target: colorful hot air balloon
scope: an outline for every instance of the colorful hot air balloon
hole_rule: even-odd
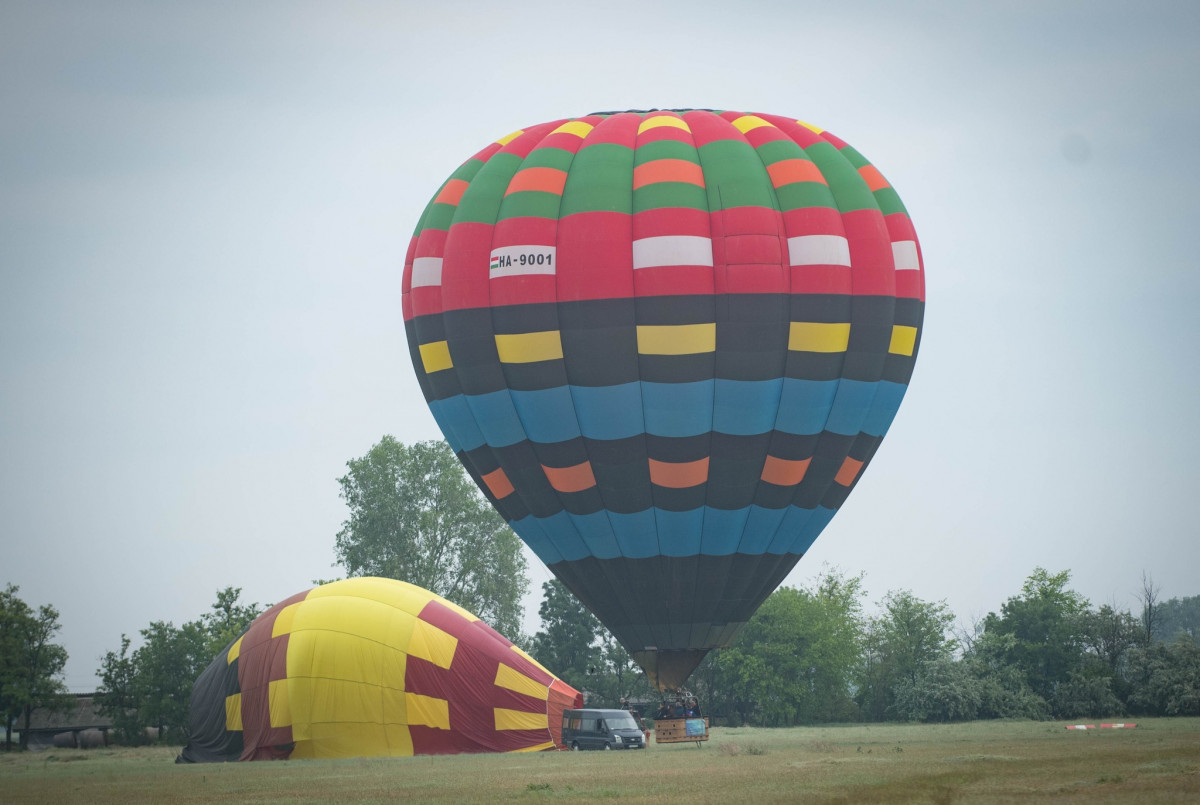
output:
[[[806,123],[775,115],[699,110],[600,113],[533,126],[503,137],[465,162],[436,193],[417,226],[405,263],[403,310],[413,363],[428,404],[451,446],[494,506],[542,560],[616,636],[661,688],[678,687],[710,648],[726,645],[805,552],[854,487],[890,425],[908,384],[920,340],[925,292],[920,248],[904,205],[879,171],[839,138]]]
[[[472,614],[420,587],[390,579],[363,577],[326,584],[294,596],[270,608],[208,666],[195,683],[191,701],[189,742],[179,758],[183,763],[309,757],[401,756],[477,752],[529,751],[561,747],[562,710],[582,705],[582,696]]]

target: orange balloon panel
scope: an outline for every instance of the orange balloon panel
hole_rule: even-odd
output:
[[[353,578],[317,587],[283,601],[266,611],[205,670],[194,687],[191,703],[190,740],[180,759],[193,762],[314,757],[394,756],[472,752],[533,751],[561,747],[561,710],[580,704],[580,694],[468,611],[419,587],[391,579]]]

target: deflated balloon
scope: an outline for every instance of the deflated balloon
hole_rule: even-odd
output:
[[[536,125],[505,136],[463,163],[435,194],[416,228],[405,263],[403,309],[413,364],[429,406],[451,446],[496,509],[571,591],[605,624],[662,688],[679,686],[708,650],[728,643],[801,557],[855,487],[893,420],[910,378],[921,337],[925,285],[920,246],[901,199],[877,168],[832,134],[792,118],[727,111],[656,111],[595,114]]]
[[[369,577],[333,582],[294,596],[270,608],[212,662],[195,683],[191,700],[189,741],[179,759],[186,762],[275,759],[291,757],[405,756],[474,752],[509,752],[561,748],[562,710],[583,704],[580,695],[472,614],[419,587],[395,580]]]

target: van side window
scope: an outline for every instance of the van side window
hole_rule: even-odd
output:
[[[603,719],[599,719],[597,723],[597,732],[603,733],[607,731],[606,724]]]
[[[581,719],[578,717],[574,717],[570,719],[570,728],[576,730],[580,729],[581,723]]]
[[[580,729],[586,732],[592,732],[596,731],[597,725],[597,719],[593,718],[582,718]]]

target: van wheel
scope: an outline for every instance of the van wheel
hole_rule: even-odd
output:
[[[580,751],[580,748],[577,742],[572,742],[571,747],[571,751]]]
[[[604,748],[606,749],[604,750],[612,750],[612,746],[611,745],[606,743]]]

